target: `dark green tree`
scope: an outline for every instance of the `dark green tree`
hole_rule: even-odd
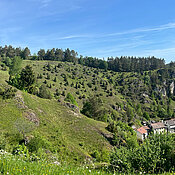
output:
[[[26,67],[22,69],[20,76],[20,81],[21,89],[25,89],[27,90],[30,86],[34,85],[34,84],[36,81],[36,77],[34,71],[33,71],[31,66],[27,65]]]
[[[31,53],[28,47],[27,47],[22,51],[21,56],[23,59],[28,59]]]

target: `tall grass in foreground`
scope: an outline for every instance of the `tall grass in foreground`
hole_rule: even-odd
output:
[[[0,154],[0,174],[19,175],[63,175],[72,175],[70,174],[81,175],[95,174],[104,175],[108,175],[112,173],[108,173],[102,170],[97,170],[91,169],[87,166],[77,167],[79,166],[65,165],[57,165],[53,163],[49,163],[46,161],[27,161],[22,158],[19,156],[15,156],[11,154],[4,151],[1,151]]]

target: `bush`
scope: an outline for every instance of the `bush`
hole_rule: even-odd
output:
[[[111,158],[110,162],[112,169],[113,169],[118,172],[126,173],[133,172],[137,174],[140,172],[140,174],[144,172],[145,173],[150,173],[148,174],[155,173],[160,173],[160,174],[174,170],[175,166],[174,161],[175,163],[175,154],[174,152],[175,142],[173,134],[169,134],[165,133],[164,134],[160,134],[150,135],[144,142],[144,143],[139,146],[135,148],[123,147],[123,146],[118,148],[111,154]]]
[[[47,89],[45,85],[44,84],[40,86],[42,87],[39,88],[39,92],[38,96],[42,98],[48,99],[52,99],[52,97],[51,92]]]
[[[2,87],[0,87],[0,94],[3,98],[4,99],[10,99],[14,97],[17,91],[18,90],[11,88],[13,87],[6,87],[5,89]]]
[[[81,112],[85,115],[96,120],[105,121],[107,121],[107,117],[108,118],[106,109],[103,107],[103,103],[101,99],[99,97],[93,96],[94,97],[89,97],[85,103],[84,102],[83,107]]]
[[[71,93],[68,93],[65,99],[65,101],[67,101],[77,106],[78,106],[78,104],[75,99]]]
[[[30,141],[27,146],[30,152],[34,152],[37,153],[40,148],[46,149],[50,149],[51,145],[52,144],[43,137],[38,134],[36,134]]]

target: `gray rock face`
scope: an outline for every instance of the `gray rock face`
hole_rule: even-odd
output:
[[[37,126],[39,126],[39,119],[36,115],[32,110],[28,110],[23,112],[23,116],[28,119],[28,120],[32,122]]]
[[[81,113],[80,112],[79,108],[75,105],[68,102],[64,103],[64,107],[65,106],[69,108],[75,112],[77,113]]]
[[[163,95],[164,96],[168,95],[167,94],[166,89],[165,87],[161,88],[162,87],[156,87],[155,91]]]
[[[163,96],[166,96],[167,94],[165,87],[164,89],[163,87],[162,91],[161,91]]]
[[[170,85],[170,92],[173,96],[175,88],[174,80]]]

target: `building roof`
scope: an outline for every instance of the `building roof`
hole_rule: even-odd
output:
[[[175,119],[170,119],[172,120],[166,120],[165,123],[171,126],[175,125]]]
[[[150,128],[147,126],[142,126],[145,130],[149,130]]]
[[[142,134],[146,134],[147,133],[147,129],[149,129],[149,127],[145,126],[143,126],[139,128],[138,127],[137,131]]]
[[[151,125],[153,129],[158,129],[165,128],[165,124],[161,122],[156,122],[158,123],[152,123]]]

